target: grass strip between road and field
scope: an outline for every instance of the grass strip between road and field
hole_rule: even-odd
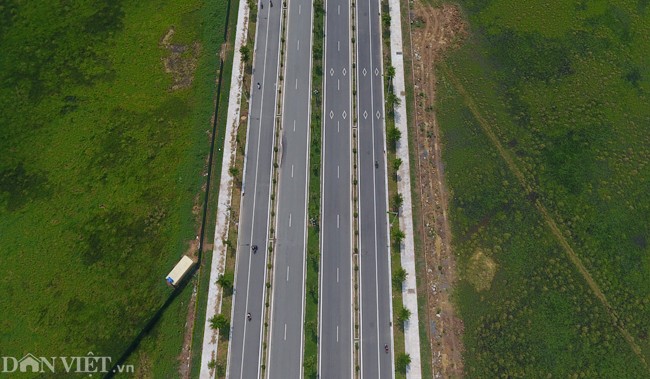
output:
[[[241,201],[242,179],[244,168],[244,157],[248,124],[247,119],[240,119],[239,125],[236,132],[235,157],[229,164],[228,170],[233,178],[233,185],[228,220],[228,235],[222,242],[227,246],[226,253],[226,265],[223,276],[225,278],[231,278],[230,288],[222,288],[221,313],[227,320],[227,327],[222,328],[229,331],[231,323],[231,314],[233,299],[233,289],[237,249],[239,212]],[[242,89],[240,115],[248,115],[249,107],[251,79],[252,73],[252,45],[254,44],[256,31],[256,16],[257,12],[255,2],[248,0],[249,11],[248,32],[246,39],[246,44],[242,46],[242,60],[244,64],[244,70],[242,82]],[[212,359],[209,364],[216,378],[225,378],[227,370],[227,362],[229,342],[229,333],[219,333],[217,356]],[[200,358],[198,362],[194,361],[192,369],[193,377],[200,371]],[[204,307],[200,312],[205,313]]]
[[[322,0],[315,0],[313,6],[313,57],[310,135],[311,139],[310,143],[308,213],[307,244],[305,317],[304,324],[304,358],[303,365],[305,378],[314,379],[318,377],[318,316],[320,245],[319,235],[321,195],[320,191],[321,153],[322,92],[323,52],[324,30],[324,4]]]
[[[225,31],[224,45],[222,45],[222,53],[225,58],[220,75],[222,81],[221,86],[221,94],[215,107],[221,111],[214,115],[216,128],[215,144],[218,148],[214,152],[214,158],[212,162],[212,174],[210,178],[211,194],[208,198],[206,215],[216,215],[218,203],[218,197],[221,177],[224,145],[227,136],[225,134],[228,111],[229,95],[233,65],[234,53],[232,49],[234,45],[235,35],[234,31],[237,25],[239,0],[230,0],[228,21]],[[207,305],[212,258],[214,247],[210,249],[205,249],[197,276],[196,292],[195,315],[190,354],[191,369],[190,376],[194,372],[197,376],[200,369],[203,337]],[[216,217],[207,217],[205,224],[204,242],[203,246],[207,246],[214,241],[214,236]]]

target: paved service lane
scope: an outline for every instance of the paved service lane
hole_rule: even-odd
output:
[[[312,10],[311,0],[289,0],[288,5],[286,55],[283,92],[282,131],[279,149],[280,156],[278,202],[276,215],[276,242],[275,246],[272,304],[270,330],[270,347],[268,357],[268,378],[300,378],[302,374],[305,277],[306,232],[308,176],[311,70]]]
[[[274,140],[274,132],[279,56],[279,48],[281,24],[281,6],[264,6],[258,13],[253,69],[243,184],[236,266],[235,288],[228,364],[229,378],[258,378],[260,374],[260,366],[262,341],[266,267],[268,240],[272,155]],[[253,254],[252,245],[258,246],[257,252]],[[247,320],[246,314],[251,313],[251,321]]]
[[[359,189],[360,259],[361,364],[361,378],[393,378],[392,351],[391,302],[388,239],[386,162],[382,67],[381,58],[381,40],[379,0],[358,0],[356,4],[357,24],[357,113],[359,133],[358,144]],[[389,348],[389,354],[383,350],[386,344]]]
[[[324,97],[322,139],[321,226],[320,318],[319,371],[321,379],[338,379],[353,378],[352,296],[352,261],[351,148],[351,122],[353,117],[351,106],[351,24],[349,0],[326,0],[325,31]]]

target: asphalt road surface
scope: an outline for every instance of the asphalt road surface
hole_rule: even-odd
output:
[[[352,293],[352,261],[351,144],[352,113],[351,100],[351,20],[349,0],[327,0],[325,16],[325,62],[323,71],[324,81],[324,96],[322,142],[321,222],[320,309],[319,377],[323,379],[336,379],[353,378]]]
[[[270,330],[270,347],[268,357],[268,378],[302,378],[305,281],[306,230],[307,205],[311,77],[312,0],[289,0],[288,5],[286,55],[284,79],[281,141],[279,147],[280,154],[278,203],[276,215],[276,236]]]
[[[267,3],[263,8],[258,10],[257,27],[255,46],[245,161],[236,266],[234,302],[233,306],[229,353],[228,374],[229,378],[258,378],[260,374],[260,364],[262,348],[263,319],[268,241],[272,158],[275,122],[281,22],[281,6],[270,7]],[[255,254],[252,249],[253,244],[258,247]],[[247,321],[247,313],[251,313],[251,320]]]
[[[392,360],[391,291],[388,239],[387,196],[383,85],[381,55],[380,0],[357,0],[356,7],[357,21],[356,25],[357,39],[357,114],[359,134],[358,143],[359,201],[359,214],[360,288],[361,378],[392,378],[394,374]],[[388,345],[389,351],[385,352],[384,345]]]

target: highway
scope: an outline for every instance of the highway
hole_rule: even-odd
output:
[[[279,49],[281,26],[281,8],[279,4],[274,7],[266,6],[258,10],[256,39],[253,60],[253,71],[246,146],[236,263],[235,288],[228,356],[228,378],[258,378],[260,374],[260,364],[262,349],[263,320],[268,242],[272,157],[273,152],[279,58]],[[257,252],[253,252],[252,245],[258,246]],[[251,320],[247,321],[247,313],[251,313]]]
[[[351,145],[352,120],[351,91],[351,20],[349,0],[327,0],[325,15],[325,55],[323,72],[324,84],[323,126],[322,131],[321,214],[321,242],[319,332],[319,377],[323,379],[344,379],[353,377],[353,345],[352,324],[353,320],[352,273],[352,221],[351,172],[352,168]]]
[[[361,355],[361,378],[392,378],[394,374],[392,357],[393,351],[391,317],[391,290],[388,239],[387,195],[383,79],[381,48],[380,7],[379,0],[358,0],[356,4],[357,77],[357,114],[359,134],[357,141],[358,154],[359,192],[360,303]],[[388,354],[384,350],[385,344],[390,348]]]
[[[302,378],[303,336],[305,287],[306,230],[308,178],[311,80],[312,15],[312,0],[289,0],[288,5],[285,68],[284,74],[281,141],[279,147],[279,170],[278,199],[276,215],[276,238],[273,273],[269,352],[267,365],[268,369],[268,378]]]

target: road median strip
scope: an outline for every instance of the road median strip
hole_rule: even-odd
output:
[[[303,366],[305,378],[314,379],[318,377],[318,330],[319,272],[320,252],[319,248],[320,204],[321,200],[320,186],[321,146],[322,84],[322,70],[324,27],[323,21],[324,15],[324,4],[322,0],[315,0],[313,6],[313,15],[312,88],[311,103],[309,175],[308,211],[306,277],[305,289],[304,352]]]

